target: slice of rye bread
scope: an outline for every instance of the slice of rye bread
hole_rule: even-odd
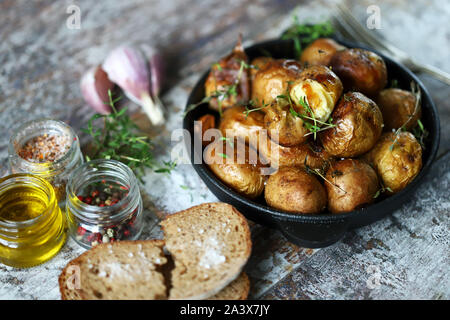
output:
[[[63,300],[84,300],[107,299],[121,300],[132,299],[167,299],[167,291],[163,274],[161,270],[167,262],[163,249],[164,241],[160,240],[148,240],[144,241],[122,241],[111,244],[100,244],[89,250],[70,262],[63,270],[59,278],[61,296]]]
[[[238,278],[233,281],[227,286],[217,294],[207,299],[208,300],[246,300],[248,296],[250,288],[250,281],[247,274],[243,271]]]
[[[171,273],[171,286],[169,299],[205,299],[215,295],[239,276],[250,255],[252,246],[250,230],[246,219],[231,205],[224,203],[205,203],[171,215],[161,222],[165,236],[166,248],[170,252],[175,263],[175,267]]]

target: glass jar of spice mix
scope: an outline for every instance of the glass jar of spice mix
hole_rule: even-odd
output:
[[[114,160],[94,160],[84,164],[75,170],[71,176],[67,185],[66,217],[67,217],[70,235],[77,243],[87,249],[100,243],[108,243],[120,240],[133,240],[138,238],[142,230],[143,224],[143,207],[137,179],[131,169],[121,162]]]
[[[44,262],[53,257],[65,243],[66,237],[66,228],[65,219],[58,205],[53,187],[45,180],[37,176],[26,174],[14,174],[0,179],[0,263],[19,268],[31,267]]]
[[[40,176],[49,181],[51,185],[55,188],[56,196],[60,205],[64,204],[65,196],[65,189],[69,176],[74,169],[83,163],[83,159],[78,138],[71,127],[61,121],[48,119],[41,119],[25,123],[15,130],[11,137],[9,145],[9,160],[10,168],[12,173],[31,173]]]

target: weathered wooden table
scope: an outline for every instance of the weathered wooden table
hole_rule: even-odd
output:
[[[0,177],[7,173],[7,149],[9,136],[13,128],[23,121],[49,116],[66,121],[76,129],[82,127],[93,113],[81,100],[79,78],[87,68],[101,62],[109,50],[123,43],[146,42],[160,47],[169,66],[164,99],[169,115],[165,130],[156,136],[158,159],[169,160],[171,131],[181,127],[182,113],[189,91],[202,72],[231,48],[240,32],[244,35],[246,45],[265,39],[277,37],[290,24],[294,11],[304,21],[321,21],[329,16],[332,9],[329,1],[261,1],[173,0],[169,1],[117,0],[99,1],[1,0],[0,9]],[[450,298],[449,268],[450,162],[450,90],[447,86],[427,76],[419,76],[430,92],[440,112],[442,132],[439,156],[426,183],[420,188],[411,201],[391,216],[370,226],[348,233],[342,241],[328,248],[313,250],[296,247],[285,240],[279,232],[257,225],[253,226],[253,254],[246,268],[252,280],[251,298],[274,299],[446,299]],[[381,15],[381,30],[375,31],[421,60],[450,71],[449,51],[450,47],[448,19],[449,3],[436,0],[425,1],[380,1]],[[209,191],[189,164],[181,164],[170,176],[148,172],[142,191],[147,214],[144,238],[160,237],[156,216],[172,213],[200,203],[217,200]],[[43,265],[29,269],[16,269],[0,265],[0,299],[60,299],[57,278],[64,264],[84,251],[70,240],[56,257]],[[72,4],[81,9],[80,29],[67,28],[67,8]],[[351,8],[361,21],[366,20],[369,1],[350,1]]]

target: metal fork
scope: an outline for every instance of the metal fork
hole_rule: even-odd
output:
[[[336,6],[335,15],[333,16],[332,23],[337,30],[345,37],[351,40],[364,43],[370,46],[376,50],[411,69],[414,73],[421,72],[427,73],[450,86],[450,74],[430,65],[417,62],[413,57],[384,40],[379,39],[358,22],[349,9],[343,3],[337,3]]]

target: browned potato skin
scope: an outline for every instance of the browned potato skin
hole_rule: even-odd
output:
[[[243,139],[249,144],[251,139],[253,137],[257,138],[253,144],[257,144],[259,139],[259,135],[264,125],[264,115],[261,111],[256,111],[249,113],[247,117],[244,113],[246,107],[240,106],[234,106],[224,111],[219,124],[219,129],[224,137],[229,137],[234,136]]]
[[[269,62],[261,69],[256,73],[252,82],[252,87],[251,94],[252,100],[257,106],[261,106],[264,104],[269,104],[280,95],[284,95],[288,90],[289,82],[294,81],[298,76],[303,66],[298,61],[285,59],[281,59],[279,60],[274,60]]]
[[[395,88],[388,88],[390,89],[385,89],[380,92],[377,98],[377,104],[382,112],[384,123],[384,130],[389,131],[403,127],[407,130],[410,130],[417,125],[417,121],[421,116],[421,107],[419,103],[416,109],[416,98],[412,92]]]
[[[340,99],[331,116],[335,127],[331,128],[320,133],[320,138],[325,149],[330,154],[337,157],[355,157],[363,154],[370,150],[375,144],[379,138],[382,132],[383,120],[381,112],[375,102],[358,92],[348,92]]]
[[[284,167],[279,169],[276,173],[272,174],[267,181],[265,191],[265,198],[268,205],[277,209],[293,213],[304,214],[315,214],[319,213],[326,207],[327,201],[327,197],[325,189],[321,183],[311,174],[300,168],[294,167]]]
[[[211,97],[218,91],[225,92],[239,79],[239,84],[236,89],[237,95],[228,95],[220,104],[217,98],[212,98],[209,103],[209,107],[214,110],[217,111],[223,110],[243,101],[248,101],[250,94],[249,70],[246,68],[240,73],[241,66],[241,61],[248,63],[248,58],[241,43],[241,38],[238,42],[231,53],[212,66],[211,70],[205,82],[205,97]]]
[[[333,164],[327,171],[325,185],[328,197],[328,207],[329,211],[335,214],[349,212],[370,203],[374,202],[374,197],[379,188],[379,184],[377,175],[374,169],[369,165],[361,160],[351,159],[344,159]]]
[[[335,52],[330,62],[332,70],[336,73],[343,83],[346,91],[358,91],[370,97],[374,97],[386,86],[387,80],[387,69],[385,63],[381,57],[374,53],[363,49],[353,48]]]
[[[320,65],[329,66],[332,57],[337,51],[346,49],[346,47],[342,46],[332,39],[328,38],[319,38],[306,47],[302,52],[300,59],[301,62],[310,65]]]
[[[260,170],[262,166],[258,161],[251,163],[249,155],[252,153],[254,158],[252,159],[257,159],[257,155],[255,150],[245,145],[246,150],[244,159],[238,158],[237,145],[235,142],[232,147],[227,141],[218,140],[207,146],[204,152],[204,157],[205,161],[213,172],[221,181],[241,194],[251,199],[258,197],[264,190],[265,177],[260,174]],[[227,154],[226,158],[222,157],[219,153]],[[222,149],[217,149],[221,143],[222,145]]]
[[[273,142],[269,137],[265,142],[262,141],[258,148],[260,154],[273,168],[277,168],[287,166],[295,166],[304,168],[307,166],[313,169],[318,169],[325,170],[333,159],[322,147],[312,142],[308,142],[298,145],[290,147],[285,147]]]
[[[251,62],[250,76],[250,80],[253,82],[255,76],[258,71],[262,69],[270,62],[274,60],[272,57],[261,56],[261,57],[254,58]]]
[[[415,178],[422,168],[422,148],[412,133],[406,132],[398,132],[396,141],[394,132],[384,133],[375,146],[364,158],[372,164],[377,172],[385,188],[390,188],[393,194],[403,189]]]
[[[198,125],[194,126],[194,131],[195,139],[198,139],[202,141],[202,145],[204,146],[209,145],[210,141],[203,140],[206,131],[210,129],[215,128],[215,117],[211,114],[206,114],[202,116],[197,120],[201,123],[201,129]]]
[[[283,146],[294,146],[304,142],[309,138],[305,135],[310,131],[304,126],[304,122],[301,118],[291,114],[289,105],[283,104],[276,100],[271,103],[271,105],[266,108],[266,113],[264,119],[264,125],[267,130],[268,134],[272,140]]]
[[[299,166],[304,167],[306,163],[309,167],[322,169],[327,167],[332,158],[322,147],[312,142],[307,142],[290,147],[285,147],[273,142],[264,130],[263,114],[257,111],[249,113],[247,118],[243,113],[244,107],[238,106],[225,110],[219,128],[224,137],[229,129],[228,133],[245,141],[250,144],[252,148],[258,151],[264,160],[264,164],[269,164],[275,168],[282,166]],[[257,138],[253,140],[248,138],[253,136]]]

